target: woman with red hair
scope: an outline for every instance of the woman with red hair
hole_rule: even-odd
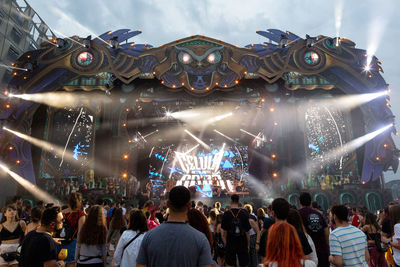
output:
[[[264,262],[265,266],[272,267],[302,267],[300,266],[309,267],[316,267],[315,263],[311,261],[307,260],[302,260],[303,256],[302,247],[296,231],[294,227],[288,223],[282,221],[273,224],[270,228],[268,233],[268,237],[266,253],[266,257]]]

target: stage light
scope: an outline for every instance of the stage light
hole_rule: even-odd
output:
[[[339,41],[340,31],[342,23],[343,9],[343,0],[338,0],[337,2],[336,0],[336,5],[334,10],[335,22],[336,36],[336,40],[335,45],[338,46],[339,46]]]
[[[83,41],[83,45],[87,48],[90,49],[91,47],[91,35],[87,36]]]
[[[9,91],[7,90],[5,90],[4,93],[4,95],[8,96],[9,95]]]
[[[123,178],[127,178],[128,177],[127,173],[123,173],[122,176]]]
[[[129,108],[126,108],[126,112],[129,112]]]
[[[366,183],[367,182],[363,181],[362,184],[365,185]]]
[[[275,159],[276,158],[276,154],[272,154],[271,157],[271,158]]]
[[[46,192],[36,186],[23,177],[12,171],[4,164],[0,162],[0,168],[5,172],[26,190],[29,192],[38,199],[42,200],[46,203],[59,203],[59,201]]]
[[[376,158],[376,161],[380,161],[380,157],[378,155]]]
[[[17,159],[16,164],[20,164],[20,160],[18,160]]]
[[[110,44],[113,49],[117,48],[119,45],[118,36],[116,36],[110,39]]]
[[[370,65],[365,65],[364,67],[364,71],[369,72],[371,69]]]
[[[384,144],[384,148],[387,148],[388,145],[386,144]]]
[[[275,110],[272,106],[269,110],[270,112],[274,112]]]
[[[272,174],[273,178],[277,178],[278,177],[278,173],[275,172]]]
[[[13,146],[9,146],[8,148],[9,150],[13,150]],[[3,129],[5,129],[4,126]]]
[[[183,131],[186,133],[194,139],[201,145],[206,148],[206,149],[211,150],[211,147],[209,146],[204,142],[189,131],[186,129]]]
[[[306,46],[310,48],[312,47],[314,43],[314,39],[312,38],[307,34],[306,35]]]
[[[172,115],[172,113],[168,111],[165,113],[166,118],[167,117],[171,117]]]
[[[286,47],[288,45],[289,41],[287,37],[285,36],[287,35],[281,34],[281,35],[279,43],[279,47],[282,48]]]
[[[123,157],[124,159],[128,159],[128,155],[126,153]]]
[[[122,126],[125,127],[128,125],[125,123],[123,123]]]
[[[274,122],[274,126],[278,126],[278,123],[276,122]]]
[[[8,104],[6,104],[7,105],[5,106],[8,110],[11,106]]]

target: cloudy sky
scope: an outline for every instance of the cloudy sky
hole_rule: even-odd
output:
[[[42,0],[27,0],[51,28],[68,36],[77,35],[85,37],[90,34],[100,34],[110,30],[125,28],[140,29],[144,32],[133,40],[137,43],[148,43],[156,46],[195,34],[200,34],[219,39],[232,44],[242,46],[252,43],[260,43],[266,40],[255,33],[256,30],[265,30],[269,28],[288,30],[302,37],[306,34],[313,36],[320,34],[335,37],[337,30],[336,25],[340,25],[339,35],[350,39],[356,43],[359,48],[376,50],[375,54],[383,63],[384,77],[392,90],[391,97],[392,110],[397,117],[396,121],[399,125],[400,109],[400,75],[399,60],[400,22],[397,17],[400,10],[400,0],[394,0],[287,0],[180,0],[64,0],[60,1]],[[392,174],[386,173],[387,181],[396,177]],[[400,138],[396,137],[395,141],[400,148]]]

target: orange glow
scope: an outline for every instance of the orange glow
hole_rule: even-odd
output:
[[[123,123],[123,127],[126,127],[128,125],[125,123]]]
[[[17,159],[16,164],[20,164],[20,160],[18,160]]]
[[[218,86],[219,83],[218,82],[214,83]]]
[[[129,108],[126,108],[126,111],[129,112]]]
[[[185,85],[182,81],[181,85],[184,86]]]
[[[272,154],[271,157],[271,158],[275,159],[276,158],[276,154]]]
[[[363,181],[362,184],[365,184],[367,182]]]
[[[164,81],[161,81],[161,84],[164,84]]]
[[[377,156],[376,159],[378,162],[380,159],[380,157]]]
[[[132,140],[128,140],[129,143],[132,143]]]
[[[272,139],[269,139],[270,142],[272,142]]]
[[[275,110],[272,106],[269,110],[270,112],[274,112]]]
[[[263,98],[262,97],[261,102],[265,102],[265,99]]]
[[[9,93],[9,91],[7,89],[4,93],[4,95],[8,95]]]
[[[7,149],[12,150],[13,150],[13,147],[12,146],[8,146],[10,147]]]
[[[7,110],[8,109],[11,107],[8,103],[6,106]]]
[[[176,85],[172,85],[173,88],[176,88]]]
[[[127,178],[127,173],[123,173],[122,176],[123,178]]]
[[[388,145],[386,144],[384,144],[384,146],[386,149]]]
[[[17,72],[14,72],[13,75],[16,76],[17,74]]]
[[[128,159],[128,155],[126,153],[123,157],[124,159]]]
[[[238,84],[240,82],[237,80],[236,79],[235,84]]]
[[[278,175],[275,171],[272,176],[274,177],[272,178],[277,178],[278,176]]]

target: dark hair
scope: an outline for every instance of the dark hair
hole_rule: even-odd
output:
[[[128,230],[138,231],[144,233],[142,232],[147,232],[148,230],[147,220],[142,212],[142,211],[139,210],[135,208],[136,209],[132,209],[129,214],[129,221]]]
[[[53,207],[45,209],[42,214],[41,219],[40,221],[42,226],[48,226],[52,223],[57,221],[57,217],[60,212],[61,212],[61,208],[58,206],[53,206]]]
[[[203,233],[204,233],[208,240],[210,245],[210,248],[212,248],[213,240],[211,230],[209,225],[207,219],[204,214],[202,214],[199,210],[195,209],[190,209],[187,214],[188,222],[192,227]]]
[[[182,212],[186,210],[186,207],[189,202],[191,197],[190,192],[186,187],[182,186],[176,186],[171,189],[171,190],[169,194],[169,198],[168,198],[170,206],[171,211],[178,212]]]
[[[319,203],[317,201],[313,201],[311,205],[312,205],[312,208],[316,209],[320,209]]]
[[[232,193],[231,198],[232,203],[239,203],[239,195],[237,194],[233,194]]]
[[[342,205],[336,205],[332,207],[331,210],[332,215],[336,215],[339,220],[343,222],[347,222],[348,220],[348,208],[346,206]]]
[[[219,202],[215,202],[214,207],[218,209],[222,208],[221,207],[221,203]]]
[[[304,192],[300,195],[299,200],[301,205],[307,207],[309,207],[311,204],[312,199],[310,193],[306,192]]]
[[[39,207],[34,207],[31,212],[31,221],[35,223],[39,223],[40,222],[43,211],[43,208]]]
[[[285,220],[287,219],[290,207],[290,205],[287,200],[286,200],[282,198],[276,198],[272,203],[272,209],[274,213],[276,218],[280,220]]]
[[[12,202],[14,203],[19,200],[22,200],[22,197],[20,195],[16,195],[12,198]]]
[[[112,218],[110,224],[111,228],[115,229],[113,230],[122,229],[125,225],[124,226],[123,216],[123,212],[121,208],[114,208]]]
[[[287,221],[290,224],[296,228],[296,230],[299,230],[303,232],[304,233],[306,232],[302,219],[298,211],[294,209],[290,209],[288,214]]]
[[[376,229],[378,232],[380,229],[380,227],[378,223],[377,222],[375,215],[369,212],[368,211],[365,215],[365,224],[368,225],[373,225]]]
[[[94,205],[94,206],[90,208],[84,224],[83,225],[79,233],[78,239],[78,243],[82,244],[91,245],[100,245],[106,243],[107,229],[106,227],[104,211],[102,207],[98,205]]]
[[[99,206],[104,205],[105,201],[102,199],[100,198],[96,200],[96,205],[101,205]]]
[[[7,219],[5,215],[5,214],[8,209],[13,209],[11,210],[17,211],[17,206],[14,204],[9,204],[9,206],[8,204],[4,210],[3,215],[1,219],[1,223],[4,223]],[[15,216],[15,219],[18,220],[18,211]]]
[[[69,197],[68,203],[71,210],[74,210],[80,207],[82,199],[82,195],[79,193],[71,193]]]

